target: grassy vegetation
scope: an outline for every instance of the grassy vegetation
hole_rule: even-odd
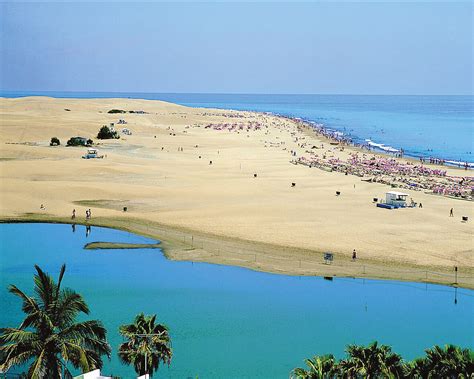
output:
[[[97,241],[99,242],[92,242],[85,245],[84,249],[90,250],[107,249],[141,249],[146,248],[153,249],[160,248],[160,243],[152,244],[143,244],[125,243],[103,242]]]

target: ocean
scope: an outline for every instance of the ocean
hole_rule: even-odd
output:
[[[400,96],[378,95],[281,95],[249,94],[189,94],[88,92],[14,92],[0,91],[1,97],[48,96],[62,98],[135,98],[167,101],[193,107],[200,107],[270,112],[287,116],[296,117],[322,124],[327,128],[341,132],[356,143],[367,143],[367,139],[374,143],[397,149],[403,148],[406,155],[413,157],[433,157],[452,161],[474,163],[473,147],[474,113],[474,96]]]

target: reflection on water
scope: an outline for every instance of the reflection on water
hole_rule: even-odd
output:
[[[286,276],[256,272],[247,269],[202,263],[169,261],[156,249],[112,250],[83,250],[86,242],[101,241],[132,243],[150,243],[155,241],[125,232],[104,228],[79,226],[37,224],[0,224],[0,300],[3,308],[0,314],[0,326],[18,325],[22,316],[20,302],[6,291],[7,284],[14,283],[27,291],[32,288],[33,265],[38,264],[45,270],[56,276],[62,263],[68,264],[64,284],[83,294],[92,311],[91,317],[102,320],[108,331],[108,338],[115,352],[121,340],[117,330],[120,325],[131,321],[138,312],[157,314],[159,321],[169,326],[173,343],[174,355],[171,367],[160,368],[160,377],[230,377],[282,377],[287,377],[291,369],[303,365],[303,359],[316,354],[332,353],[341,358],[348,343],[366,344],[374,340],[390,345],[408,360],[423,354],[423,350],[435,344],[451,343],[474,348],[473,334],[474,291],[464,289],[417,283],[345,278],[324,279],[317,277]],[[111,361],[106,361],[103,373],[133,377],[133,370],[122,365],[114,354]]]
[[[347,278],[337,278],[338,281],[344,281],[348,280],[352,285],[375,286],[398,286],[407,287],[417,291],[451,294],[452,301],[454,305],[458,305],[458,290],[461,297],[474,298],[474,291],[466,289],[441,285],[436,285],[425,283],[420,283],[404,282],[383,280],[367,279],[367,280],[363,278],[359,279]]]
[[[86,225],[85,228],[85,234],[86,238],[90,235],[92,228],[90,225]],[[72,232],[73,233],[77,232],[76,231],[76,224],[71,224]]]

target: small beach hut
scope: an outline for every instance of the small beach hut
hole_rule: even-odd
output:
[[[395,207],[406,207],[407,205],[406,201],[407,201],[408,194],[400,192],[394,191],[390,191],[386,193],[386,203]]]

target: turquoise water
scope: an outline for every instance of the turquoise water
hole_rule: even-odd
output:
[[[71,225],[31,224],[0,224],[0,326],[17,326],[22,318],[20,301],[6,291],[7,284],[13,283],[31,293],[35,263],[56,277],[62,263],[68,264],[64,283],[84,296],[92,311],[91,317],[101,319],[109,331],[108,337],[114,351],[111,361],[106,362],[103,373],[133,377],[133,370],[120,364],[115,354],[121,339],[117,331],[119,325],[130,322],[138,312],[157,313],[159,321],[169,325],[174,352],[172,366],[161,369],[157,377],[188,378],[198,376],[203,378],[287,378],[291,368],[303,365],[303,359],[312,355],[332,352],[339,357],[343,356],[345,346],[350,343],[365,344],[375,339],[389,345],[409,360],[423,354],[423,349],[436,344],[452,343],[474,349],[474,291],[424,284],[338,278],[328,281],[318,277],[300,277],[261,273],[241,268],[199,263],[169,261],[157,250],[82,250],[85,242],[106,241],[140,243],[153,242],[149,239],[116,230],[93,227],[88,237],[84,226],[77,226],[73,233]]]
[[[18,97],[30,95],[43,95],[56,97],[95,98],[108,98],[112,97],[156,99],[197,107],[204,107],[271,112],[305,119],[323,124],[327,127],[343,132],[357,143],[364,143],[366,139],[399,149],[403,148],[407,155],[418,157],[434,157],[463,162],[474,162],[473,148],[474,116],[474,96],[389,96],[367,95],[256,95],[234,94],[181,94],[73,92],[0,92],[0,96],[9,97]]]

